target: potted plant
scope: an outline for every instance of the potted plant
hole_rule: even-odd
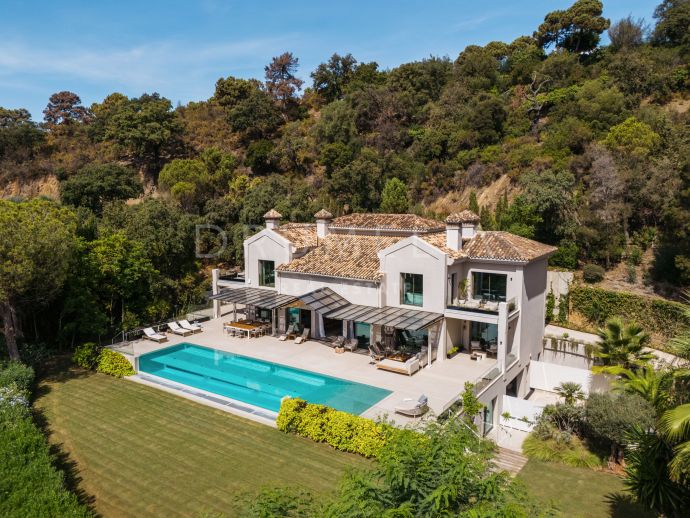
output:
[[[456,346],[453,346],[447,353],[447,358],[451,358],[457,354],[460,350],[460,348]]]
[[[469,279],[466,278],[462,279],[458,282],[458,293],[460,301],[460,303],[464,303],[467,299],[468,287],[468,280]]]

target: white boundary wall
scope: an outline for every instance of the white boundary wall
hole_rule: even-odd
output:
[[[537,417],[542,411],[545,406],[536,404],[528,400],[512,397],[505,394],[502,399],[502,413],[509,413],[510,417],[506,418],[501,415],[500,420],[501,425],[527,432],[531,431],[534,423]],[[526,418],[529,422],[522,421],[522,418]]]
[[[573,272],[565,271],[547,270],[547,279],[546,294],[551,290],[553,290],[556,302],[555,311],[557,311],[559,303],[559,298],[561,295],[569,293],[569,288],[574,276]]]
[[[574,382],[580,384],[584,393],[588,395],[592,387],[593,373],[589,370],[532,360],[529,371],[531,388],[545,391],[554,392],[556,387],[564,382]]]

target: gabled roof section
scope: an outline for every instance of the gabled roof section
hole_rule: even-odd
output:
[[[552,254],[558,248],[503,231],[480,232],[463,246],[463,251],[470,259],[483,259],[509,261],[528,262]]]
[[[284,272],[311,274],[333,277],[372,281],[377,281],[381,280],[380,263],[377,253],[405,237],[330,234],[323,239],[319,241],[319,245],[301,257],[280,265],[275,269]]]
[[[299,250],[317,246],[317,242],[316,225],[312,223],[286,223],[273,230],[289,241]]]
[[[417,232],[420,233],[437,231],[445,228],[443,223],[413,214],[386,214],[364,213],[355,213],[335,218],[330,225],[330,229],[350,229]]]
[[[463,249],[459,250],[454,250],[448,247],[445,232],[438,232],[425,234],[418,236],[431,245],[439,249],[452,259],[460,259],[468,256]]]
[[[469,223],[477,223],[480,221],[480,217],[472,211],[468,210],[464,210],[462,211],[450,214],[446,219],[446,223],[454,224]]]

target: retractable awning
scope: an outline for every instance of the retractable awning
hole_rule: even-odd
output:
[[[387,306],[380,308],[369,306],[350,304],[325,315],[329,318],[355,321],[377,325],[387,326],[414,331],[420,330],[428,326],[441,319],[444,316],[441,314],[412,309],[391,307]]]
[[[245,287],[235,288],[224,289],[217,294],[209,297],[210,300],[217,300],[228,303],[237,303],[247,305],[251,305],[271,310],[291,303],[297,300],[296,296],[279,294],[274,291],[264,289]]]
[[[350,304],[346,299],[339,295],[331,289],[327,287],[323,287],[308,293],[300,296],[299,299],[310,309],[325,314],[339,309]]]

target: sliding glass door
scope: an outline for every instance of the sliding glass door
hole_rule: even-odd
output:
[[[481,272],[472,272],[473,286],[473,298],[476,300],[482,300],[504,302],[506,301],[507,283],[507,275]]]

